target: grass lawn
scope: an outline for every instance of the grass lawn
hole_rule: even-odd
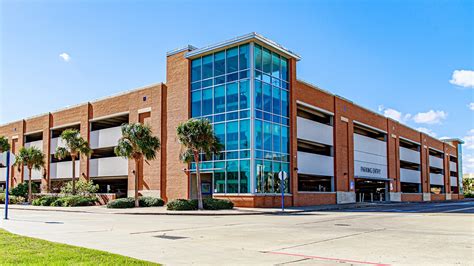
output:
[[[153,263],[139,260],[106,252],[56,243],[38,239],[16,235],[0,229],[0,265],[88,265],[160,265]]]

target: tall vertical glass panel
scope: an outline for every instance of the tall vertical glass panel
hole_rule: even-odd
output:
[[[213,193],[281,193],[281,185],[277,177],[280,170],[289,171],[289,92],[287,59],[279,54],[257,44],[243,44],[205,55],[191,61],[191,117],[208,119],[213,125],[215,133],[225,148],[222,152],[209,158],[202,156],[203,160],[200,166],[203,170],[213,173]],[[194,169],[196,164],[192,163],[190,168]],[[289,192],[287,181],[285,191]]]

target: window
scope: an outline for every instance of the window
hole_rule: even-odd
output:
[[[212,77],[213,75],[213,55],[209,55],[202,58],[202,79],[207,79]]]
[[[239,93],[240,99],[240,109],[245,109],[250,108],[250,102],[249,104],[250,94],[249,81],[247,80],[243,80],[245,81],[240,81],[240,95]]]
[[[238,122],[236,121],[234,122],[228,122],[226,125],[226,133],[227,131],[226,138],[226,150],[237,150],[238,148]]]
[[[214,89],[214,102],[215,104],[214,109],[214,113],[220,113],[225,112],[225,86],[223,85],[219,86],[216,86]]]
[[[238,193],[238,175],[239,171],[238,164],[238,160],[234,160],[230,161],[227,161],[226,165],[227,179],[227,193]]]
[[[263,48],[263,52],[262,61],[263,59],[262,65],[262,69],[264,73],[266,73],[270,74],[271,72],[272,58],[270,50]]]
[[[282,57],[281,60],[281,79],[285,81],[288,81],[288,74],[287,59],[286,59]]]
[[[248,160],[241,160],[240,163],[240,182],[239,180],[240,186],[240,193],[246,193],[250,192],[250,161]]]
[[[264,127],[264,150],[266,150],[271,151],[272,149],[272,125],[273,124],[266,122],[263,123]]]
[[[201,116],[201,91],[195,91],[197,92],[193,92],[191,97],[192,99],[192,117],[197,117]]]
[[[270,84],[264,83],[263,86],[263,110],[269,112],[273,111],[272,110],[272,89]]]
[[[401,192],[404,193],[421,193],[421,185],[417,183],[413,183],[401,182]]]
[[[288,92],[284,90],[281,90],[281,97],[282,101],[281,110],[281,115],[287,117],[289,116],[289,106],[288,102],[289,102]]]
[[[298,174],[298,191],[303,192],[328,192],[332,191],[332,177],[328,176],[311,175],[307,174]]]
[[[249,68],[249,45],[247,44],[245,45],[241,45],[239,48],[239,68],[240,70],[244,70]]]
[[[332,116],[319,111],[302,106],[298,106],[297,112],[297,116],[320,123],[332,126],[333,125],[333,121]]]
[[[234,48],[229,49],[226,51],[227,63],[227,73],[231,73],[237,71],[238,69],[238,47],[236,47]]]
[[[255,108],[261,110],[262,110],[263,93],[262,90],[262,82],[260,81],[255,81]]]
[[[212,95],[213,93],[211,87],[210,89],[206,89],[202,91],[202,115],[205,116],[213,113],[213,104]]]
[[[420,169],[420,165],[415,163],[408,162],[400,160],[400,168],[412,170],[419,171]]]
[[[281,134],[281,126],[277,124],[273,124],[273,151],[277,152],[281,152],[281,142],[280,144],[281,138],[280,140]]]
[[[272,100],[273,114],[278,114],[278,116],[281,112],[281,89],[277,87],[273,86],[272,93]]]
[[[272,56],[272,76],[278,78],[280,78],[280,58],[278,54],[273,53]]]
[[[191,81],[193,82],[196,81],[201,80],[201,59],[195,59],[197,60],[193,60],[191,66],[192,70],[192,77]]]
[[[238,83],[233,82],[235,83],[226,84],[226,89],[227,97],[226,95],[227,105],[227,110],[225,111],[233,111],[238,109]]]
[[[420,147],[419,145],[402,139],[400,139],[399,142],[400,147],[407,148],[405,149],[410,149],[414,151],[419,151],[419,147]]]
[[[219,76],[225,74],[225,51],[223,51],[214,54],[214,76]]]
[[[354,133],[357,134],[375,139],[382,141],[386,141],[386,134],[382,132],[377,131],[367,127],[365,127],[361,125],[354,124]]]

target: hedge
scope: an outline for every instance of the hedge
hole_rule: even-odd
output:
[[[25,198],[20,196],[17,196],[9,195],[9,199],[10,199],[9,203],[12,204],[20,204],[25,202]],[[5,202],[5,197],[6,197],[5,193],[0,193],[0,204],[4,204]]]
[[[128,197],[130,198],[123,198],[117,199],[112,201],[107,204],[107,208],[131,208],[135,207],[135,202],[134,198]],[[152,207],[163,206],[165,201],[161,200],[163,199],[146,196],[148,197],[139,197],[139,206],[142,207]]]
[[[209,210],[214,210],[231,209],[235,206],[234,205],[231,201],[227,200],[220,199],[206,198],[207,199],[203,199],[203,205],[204,209]],[[182,199],[178,199],[176,200],[170,201],[167,205],[167,209],[170,210],[197,210],[198,208],[198,201],[194,199],[192,200]]]
[[[32,205],[39,206],[51,206],[64,207],[87,206],[93,206],[98,201],[97,197],[93,196],[82,196],[78,195],[74,196],[61,196],[63,197],[55,196],[48,195],[46,196],[42,196],[32,201]]]

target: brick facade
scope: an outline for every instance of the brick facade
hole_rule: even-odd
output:
[[[285,206],[301,206],[325,204],[336,204],[338,192],[354,193],[354,123],[360,123],[387,133],[387,168],[390,181],[390,193],[401,193],[400,174],[400,138],[406,139],[420,144],[421,178],[422,192],[426,194],[430,193],[429,166],[429,148],[444,152],[444,166],[445,194],[437,195],[431,194],[431,200],[446,200],[446,194],[451,194],[449,155],[457,157],[457,146],[445,143],[357,105],[348,100],[325,91],[296,78],[296,59],[290,58],[289,63],[290,87],[290,143],[291,195],[285,196]],[[154,134],[160,138],[161,148],[154,161],[140,163],[137,170],[133,161],[128,161],[128,189],[129,195],[134,188],[134,170],[138,172],[140,194],[158,196],[167,201],[173,199],[190,197],[190,183],[187,171],[188,165],[179,161],[181,147],[176,138],[176,129],[179,123],[186,121],[190,116],[190,60],[185,57],[190,48],[167,55],[166,85],[162,83],[141,88],[110,97],[0,126],[0,135],[7,137],[12,144],[12,152],[16,153],[24,144],[24,136],[34,132],[43,132],[43,151],[46,155],[50,154],[51,129],[69,126],[75,124],[79,125],[81,136],[90,141],[91,121],[116,114],[126,113],[129,117],[129,122],[137,122],[149,124]],[[333,114],[334,164],[334,192],[316,193],[298,192],[297,145],[297,104],[310,105]],[[281,204],[279,195],[215,195],[213,197],[231,199],[237,206],[254,207],[277,207]],[[49,190],[51,185],[50,173],[50,156],[46,156],[45,174],[41,181],[43,190]],[[81,158],[79,177],[89,179],[90,161]],[[12,168],[12,187],[24,181],[22,175],[23,169]],[[419,201],[426,200],[423,194],[401,194],[401,201]],[[453,193],[450,199],[457,199],[463,197]]]

